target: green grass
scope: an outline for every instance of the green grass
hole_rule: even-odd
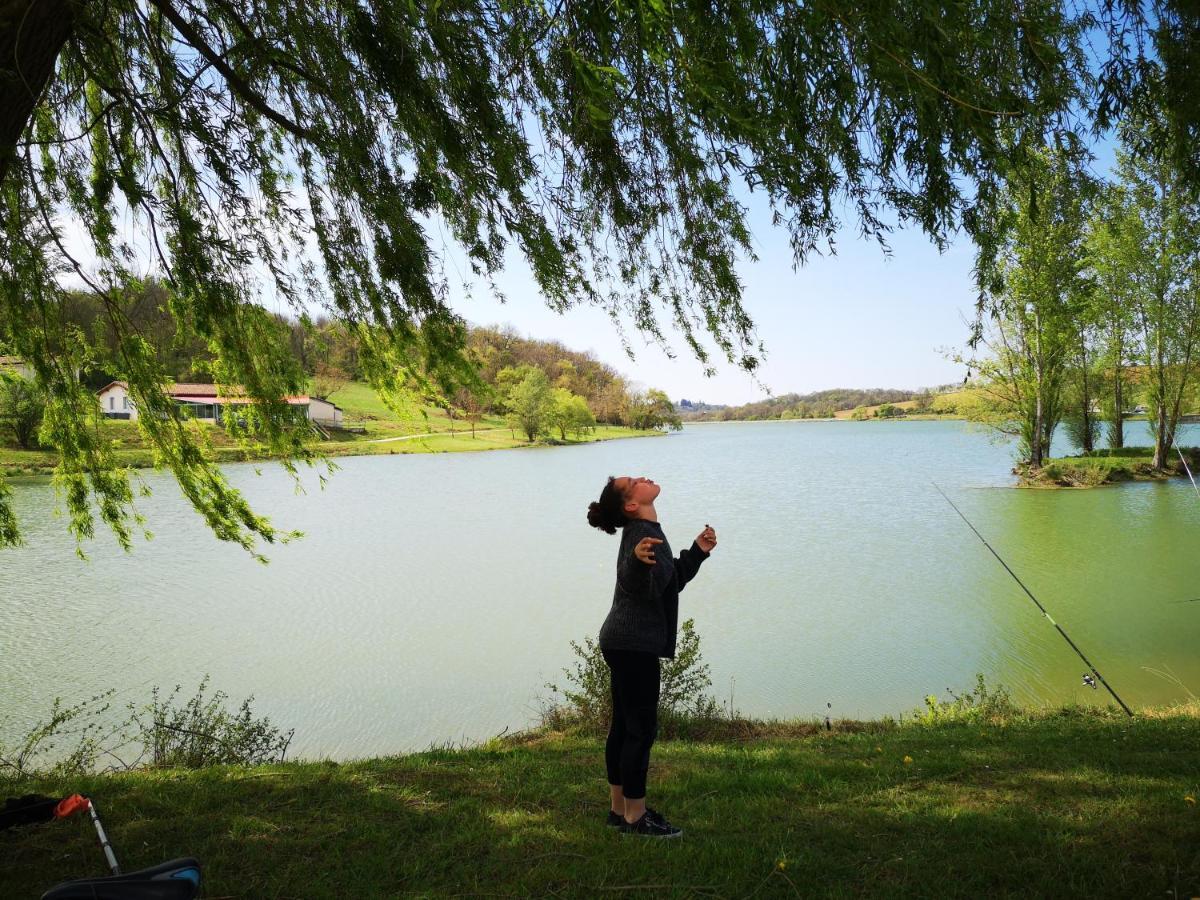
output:
[[[345,422],[356,427],[364,427],[367,433],[363,435],[338,434],[341,441],[365,441],[373,439],[440,432],[470,431],[470,423],[462,419],[452,420],[443,409],[432,406],[415,406],[399,414],[387,406],[369,385],[357,382],[348,382],[328,398],[343,410]],[[504,417],[486,416],[476,426],[477,430],[506,426]]]
[[[154,453],[136,423],[122,420],[109,420],[101,424],[101,435],[113,446],[118,463],[133,468],[147,468],[155,465]],[[49,476],[58,462],[57,452],[42,450],[25,451],[10,445],[0,447],[0,473],[7,477],[36,476]],[[266,447],[242,446],[228,436],[224,429],[207,423],[195,423],[211,447],[211,456],[221,462],[229,462],[268,459]]]
[[[913,412],[919,402],[915,400],[899,401],[862,407],[867,421],[927,420],[964,419],[963,410],[979,403],[979,392],[970,388],[958,391],[936,395],[931,398],[931,406],[924,412]],[[904,416],[890,419],[879,419],[875,417],[876,411],[885,405],[890,405],[907,411]],[[835,411],[834,418],[841,420],[852,420],[855,409]]]
[[[597,426],[594,432],[581,438],[569,437],[565,442],[557,439],[544,440],[531,444],[518,434],[515,438],[506,426],[480,424],[473,438],[468,426],[458,421],[454,432],[444,431],[428,435],[421,432],[411,438],[381,442],[358,440],[324,442],[319,446],[322,452],[330,456],[363,455],[388,455],[418,453],[472,452],[487,450],[573,445],[629,437],[649,436],[662,433],[641,431],[615,426]]]
[[[920,726],[871,723],[825,732],[808,724],[725,741],[661,741],[653,751],[650,802],[686,829],[683,840],[653,844],[607,830],[602,739],[571,733],[541,733],[458,751],[450,749],[350,763],[296,763],[255,768],[143,771],[107,776],[0,782],[5,794],[83,792],[93,797],[126,870],[192,854],[204,863],[207,897],[564,896],[570,897],[989,896],[1189,897],[1200,894],[1199,706],[1128,718],[1117,713],[1073,709],[1017,716],[1005,721]],[[34,897],[57,880],[104,872],[103,860],[89,822],[79,819],[0,833],[0,896]]]
[[[346,418],[356,420],[373,418],[384,419],[397,419],[396,414],[384,404],[377,394],[368,384],[357,382],[347,382],[342,388],[330,395],[329,400],[342,408]]]
[[[56,453],[41,451],[26,451],[10,447],[0,446],[0,474],[10,477],[15,476],[31,476],[48,475],[58,463],[58,457]]]

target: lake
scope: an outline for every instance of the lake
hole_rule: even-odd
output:
[[[1186,479],[1076,491],[1012,490],[1012,449],[963,422],[793,422],[697,424],[665,437],[531,450],[347,458],[323,491],[309,474],[302,494],[277,466],[230,465],[228,475],[278,526],[305,531],[303,540],[267,549],[267,567],[211,537],[166,475],[142,473],[154,496],[138,503],[156,537],[125,554],[105,532],[86,548],[91,560],[78,560],[47,483],[13,485],[27,547],[0,552],[0,738],[12,737],[46,714],[55,695],[71,702],[114,687],[118,703],[147,701],[152,685],[192,692],[206,673],[236,701],[253,693],[255,711],[296,732],[292,755],[345,759],[482,739],[534,723],[546,689],[574,659],[568,642],[595,635],[611,601],[617,538],[587,527],[585,513],[609,474],[650,475],[664,487],[656,506],[676,554],[709,522],[718,530],[719,546],[681,596],[681,617],[694,617],[717,699],[757,717],[871,717],[910,711],[927,695],[970,689],[978,671],[1022,701],[1104,703],[1109,697],[1082,684],[1085,666],[930,483],[936,480],[1130,705],[1167,704],[1200,692],[1200,601],[1200,499]],[[1132,442],[1147,442],[1144,423],[1132,423]],[[1190,426],[1180,443],[1200,444],[1200,429]]]

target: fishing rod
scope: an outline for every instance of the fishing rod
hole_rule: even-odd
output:
[[[958,514],[1034,603],[1046,619],[1052,624],[1080,658],[1085,662],[1091,672],[1108,691],[1129,717],[1133,717],[1134,713],[1117,694],[1060,625],[1053,619],[1045,608],[995,550],[939,486],[936,482],[930,482]],[[1090,675],[1084,675],[1084,681],[1090,686],[1095,687]]]
[[[1175,443],[1173,438],[1172,442],[1178,453],[1185,470],[1198,496],[1200,496],[1200,486],[1197,486],[1197,483],[1188,465],[1187,461],[1177,443]]]

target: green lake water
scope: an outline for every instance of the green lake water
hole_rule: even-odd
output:
[[[969,689],[979,671],[1023,701],[1105,703],[1108,695],[1082,685],[1085,666],[931,485],[940,484],[1130,705],[1167,704],[1200,692],[1200,499],[1186,479],[1079,491],[1012,490],[1011,449],[961,422],[874,422],[790,422],[696,425],[667,437],[548,449],[345,459],[323,492],[310,476],[302,495],[277,467],[230,466],[229,476],[277,525],[306,532],[304,540],[268,550],[268,567],[213,539],[165,475],[143,473],[155,493],[139,505],[156,537],[125,554],[103,533],[80,562],[46,483],[13,485],[28,546],[0,552],[0,738],[13,736],[45,713],[56,695],[72,701],[114,687],[117,703],[146,701],[151,685],[195,687],[204,673],[237,700],[255,694],[255,710],[296,731],[293,750],[301,756],[349,758],[480,739],[534,722],[545,688],[574,659],[568,642],[595,635],[611,601],[617,539],[588,528],[584,513],[609,474],[646,474],[663,485],[658,513],[677,553],[709,522],[718,530],[720,545],[681,597],[682,616],[694,617],[717,698],[757,717],[867,717],[911,711],[925,694]],[[1145,440],[1143,423],[1133,423],[1133,441]],[[1200,444],[1195,427],[1179,441]]]

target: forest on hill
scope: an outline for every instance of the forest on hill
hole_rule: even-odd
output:
[[[680,416],[685,421],[731,421],[785,419],[832,418],[840,411],[915,400],[917,413],[931,408],[934,395],[951,390],[956,386],[947,385],[919,390],[884,388],[835,388],[804,394],[790,393],[738,406],[713,407],[705,405],[693,405],[683,400],[680,405]]]
[[[574,430],[596,423],[643,428],[679,427],[679,418],[665,392],[637,385],[588,352],[572,350],[560,343],[523,336],[507,326],[469,327],[467,334],[467,356],[477,376],[476,385],[445,392],[431,378],[420,389],[419,401],[441,408],[451,417],[475,420],[483,416],[512,414],[517,403],[555,406],[567,411],[561,418]],[[347,383],[370,381],[362,347],[364,335],[331,318],[299,319],[272,314],[269,327],[281,351],[274,364],[291,369],[290,380],[316,396],[327,397]],[[214,350],[198,334],[180,329],[169,308],[169,292],[164,284],[150,279],[120,298],[122,318],[148,341],[165,373],[179,382],[211,383],[219,381]],[[93,293],[73,291],[63,309],[68,324],[80,334],[116,352],[117,339],[110,327],[104,301]],[[80,374],[86,386],[97,390],[118,376],[97,366]]]

